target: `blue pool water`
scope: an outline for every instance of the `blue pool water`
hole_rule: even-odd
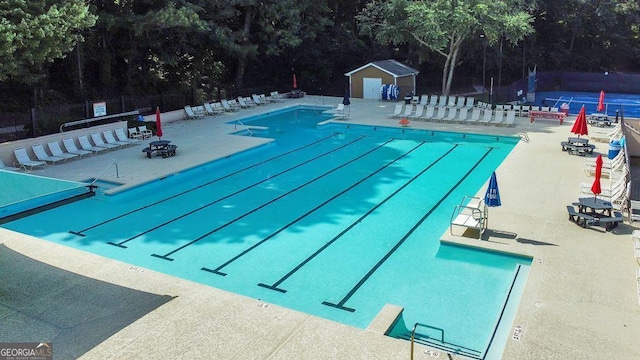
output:
[[[113,195],[98,192],[97,196],[2,225],[7,228],[62,244],[365,329],[386,303],[404,307],[403,317],[391,334],[405,338],[416,321],[444,331],[443,349],[462,349],[473,357],[482,357],[490,343],[502,349],[532,259],[440,243],[440,236],[447,230],[452,211],[465,195],[475,194],[517,143],[518,138],[339,124],[317,125],[324,118],[318,109],[298,108],[242,120],[245,125],[269,128],[258,135],[277,139],[272,144]],[[440,337],[425,333],[434,342]]]

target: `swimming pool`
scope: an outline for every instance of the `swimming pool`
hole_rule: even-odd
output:
[[[517,138],[338,124],[317,125],[323,118],[317,109],[298,108],[242,120],[245,125],[268,127],[261,135],[276,138],[271,144],[110,196],[100,193],[90,198],[5,224],[6,228],[280,305],[365,329],[386,303],[404,306],[403,318],[392,331],[393,336],[404,337],[416,321],[446,332],[442,349],[463,349],[470,357],[482,357],[491,342],[500,349],[506,336],[504,330],[496,335],[496,326],[500,321],[508,330],[530,265],[531,259],[440,243],[440,236],[447,229],[452,209],[466,195],[475,194],[517,143]],[[436,343],[440,336],[424,332]]]

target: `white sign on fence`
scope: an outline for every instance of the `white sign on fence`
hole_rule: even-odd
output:
[[[100,102],[96,103],[93,103],[93,113],[94,117],[104,116],[107,115],[107,109],[106,102]]]

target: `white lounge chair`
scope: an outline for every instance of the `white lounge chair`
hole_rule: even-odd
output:
[[[88,135],[79,135],[78,137],[78,141],[80,145],[81,148],[86,151],[91,151],[96,153],[108,150],[108,148],[106,147],[100,147],[91,145],[87,136]]]
[[[483,114],[482,118],[477,121],[477,122],[482,124],[485,125],[489,124],[491,122],[493,114],[493,111],[490,109],[485,109]]]
[[[439,98],[438,105],[436,106],[441,107],[446,107],[448,104],[447,100],[447,96],[441,95]]]
[[[0,170],[11,171],[16,171],[20,170],[19,168],[11,166],[5,166],[3,162],[0,159]]]
[[[14,148],[14,154],[17,161],[16,165],[18,165],[22,168],[26,170],[32,170],[33,168],[46,166],[46,162],[42,161],[36,161],[31,159],[28,154],[24,147]]]
[[[424,94],[420,96],[420,100],[419,105],[427,106],[428,100],[428,95]]]
[[[424,105],[422,105],[418,104],[417,106],[416,104],[416,109],[414,114],[408,116],[408,118],[414,119],[418,119],[419,118],[423,115],[424,111]]]
[[[388,116],[391,118],[396,118],[401,116],[403,108],[403,103],[396,103],[393,113]]]
[[[445,119],[447,108],[445,107],[439,107],[436,115],[432,118],[431,119],[435,121],[443,121],[444,117]]]
[[[128,137],[132,139],[136,139],[141,140],[143,139],[143,135],[142,134],[136,127],[133,128],[128,128],[128,132],[129,136]]]
[[[455,119],[454,120],[455,122],[464,123],[466,120],[468,116],[468,108],[464,107],[460,109]]]
[[[281,102],[285,100],[281,97],[281,96],[277,91],[273,91],[270,93],[271,99],[271,101],[276,102]]]
[[[184,108],[186,116],[186,119],[194,119],[201,118],[205,116],[203,113],[199,112],[197,112],[194,108],[189,105],[185,105]]]
[[[90,155],[94,153],[93,151],[85,150],[78,149],[74,142],[72,138],[64,138],[63,140],[63,144],[67,152],[72,154],[76,154],[80,156]]]
[[[505,111],[503,110],[496,110],[494,115],[489,124],[494,125],[500,125],[503,123],[504,119],[504,115]]]
[[[240,104],[241,108],[251,108],[257,105],[252,102],[247,102],[246,99],[240,96],[237,99],[238,103]]]
[[[266,104],[270,103],[269,97],[268,99],[265,95],[266,94],[259,94],[258,97],[264,104]]]
[[[473,108],[474,106],[475,99],[472,97],[468,97],[466,98],[465,107],[468,108]]]
[[[138,126],[138,128],[139,132],[143,135],[143,139],[149,138],[153,136],[153,132],[149,129],[147,129],[146,125],[140,125],[142,126]]]
[[[510,110],[506,112],[506,117],[505,119],[501,125],[508,126],[514,126],[515,124],[515,122],[516,110]]]
[[[232,107],[227,100],[223,99],[221,102],[223,109],[227,112],[234,112],[240,109],[238,108],[240,107]]]
[[[405,110],[401,117],[409,117],[413,112],[414,106],[412,105],[407,105],[405,108]]]
[[[264,105],[267,103],[262,102],[260,98],[259,98],[257,94],[252,94],[251,99],[252,97],[253,102],[257,105]]]
[[[459,109],[465,107],[465,105],[466,97],[460,96],[457,99],[457,101],[455,107]]]
[[[48,142],[48,146],[50,151],[53,156],[68,159],[72,159],[77,158],[80,156],[77,154],[73,154],[68,152],[64,152],[61,148],[58,142],[58,141],[53,140]]]
[[[457,97],[455,96],[450,96],[448,99],[447,107],[451,108],[456,107],[456,102]]]
[[[134,144],[140,142],[140,140],[135,138],[130,138],[125,134],[123,129],[121,128],[116,128],[114,132],[117,140],[123,142],[125,142],[130,144]]]
[[[119,147],[119,145],[113,144],[109,144],[105,143],[100,134],[101,133],[96,132],[95,133],[91,133],[91,138],[95,146],[99,147],[103,147],[109,149],[114,149]]]
[[[103,133],[104,138],[107,144],[115,145],[119,147],[127,146],[131,143],[128,142],[120,141],[115,138],[111,130],[104,130]]]
[[[431,120],[434,116],[436,107],[429,105],[426,108],[425,106],[425,110],[423,114],[419,119],[422,120],[427,121]]]
[[[429,101],[428,105],[431,106],[436,107],[438,102],[438,96],[436,95],[431,95],[429,99]]]
[[[449,108],[449,110],[447,116],[441,121],[448,122],[452,122],[456,119],[458,110],[457,108]]]
[[[469,123],[476,123],[480,120],[481,116],[482,109],[479,107],[474,107],[472,111],[472,113],[470,117],[466,122]]]
[[[60,161],[66,161],[66,158],[62,157],[50,156],[52,155],[47,154],[42,144],[41,143],[37,143],[32,145],[32,149],[38,161],[43,161],[50,164],[54,164]]]

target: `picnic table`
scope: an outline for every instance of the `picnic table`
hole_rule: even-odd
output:
[[[142,149],[142,152],[146,153],[147,157],[150,158],[154,155],[160,155],[164,158],[175,155],[177,147],[176,145],[172,145],[170,140],[158,140],[156,141],[152,141],[149,143],[149,147]]]
[[[587,154],[592,154],[595,149],[595,145],[589,144],[589,140],[585,138],[573,137],[569,137],[567,141],[562,141],[561,143],[562,151],[566,151],[568,154],[577,155],[583,156]]]
[[[611,124],[611,120],[609,120],[608,115],[603,113],[593,113],[588,116],[587,120],[589,124],[599,126],[599,127],[610,126]]]
[[[537,111],[531,110],[529,113],[530,122],[532,123],[537,119],[558,119],[561,125],[563,124],[563,121],[566,115],[562,112],[541,111]]]

